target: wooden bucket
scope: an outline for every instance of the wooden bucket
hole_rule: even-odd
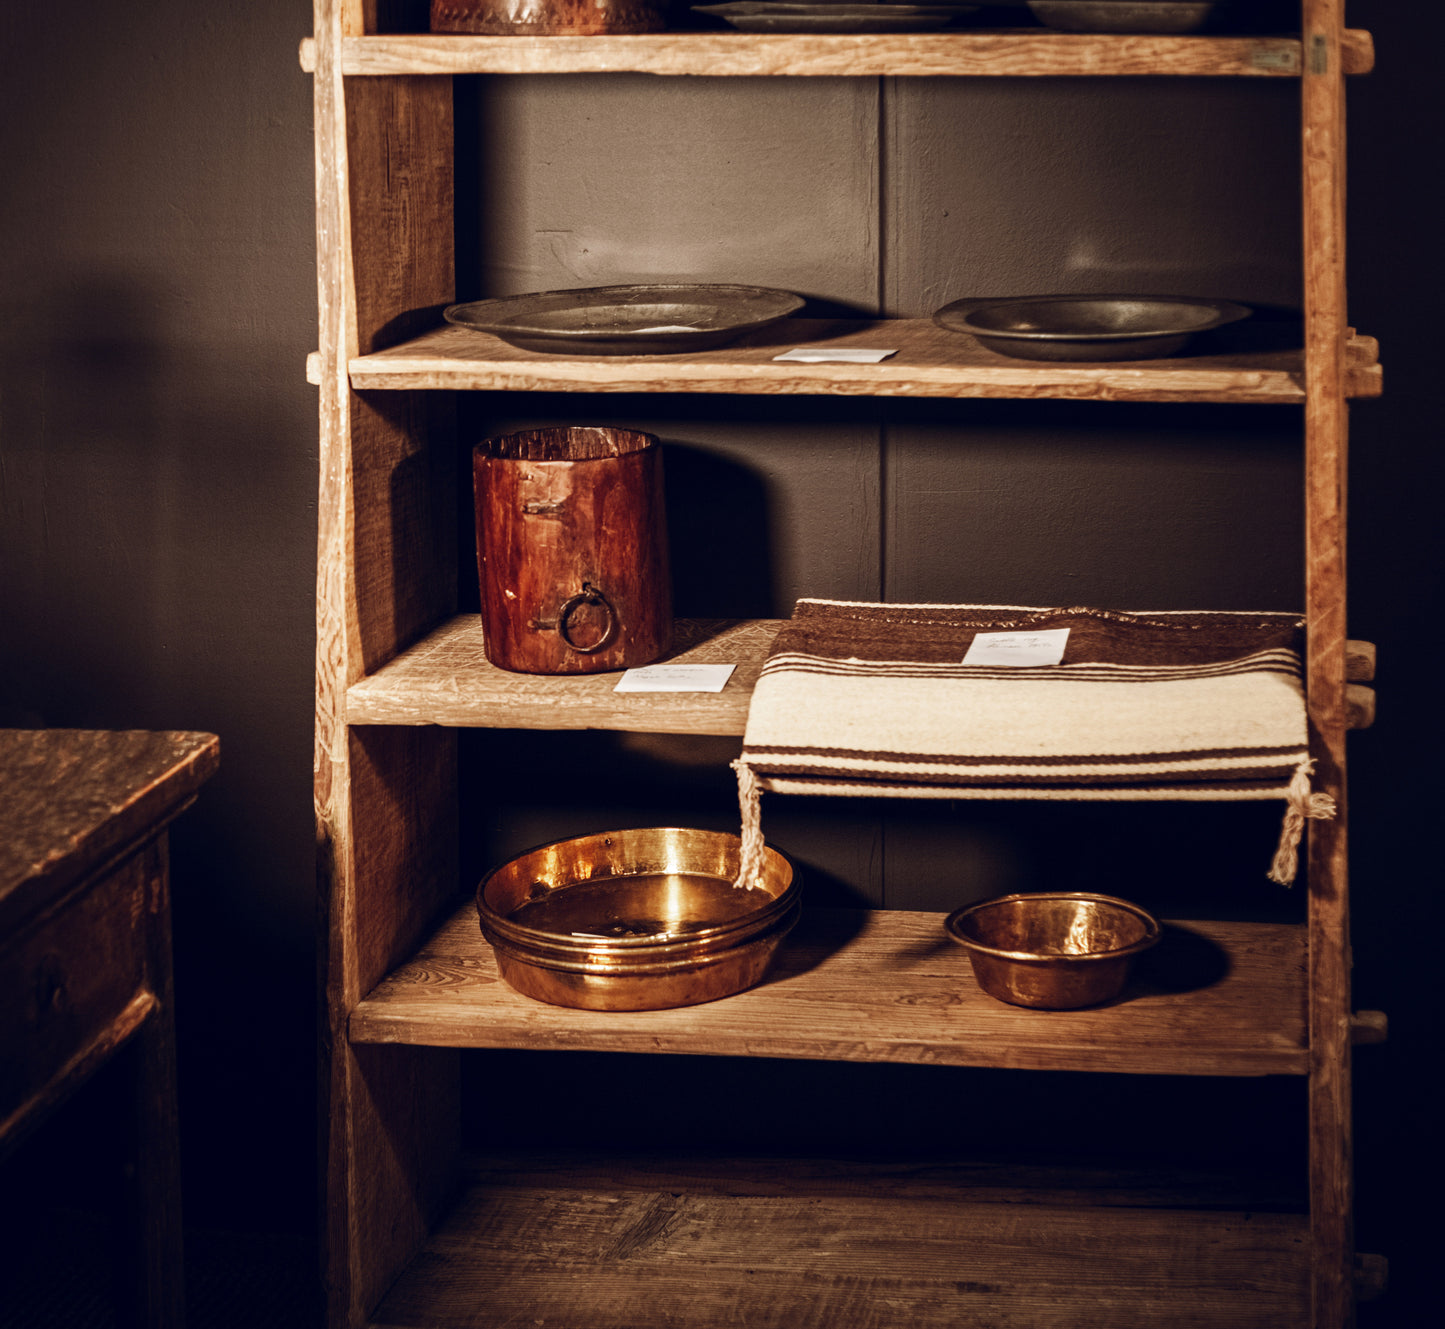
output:
[[[600,427],[556,427],[490,438],[475,447],[473,456],[478,558],[486,658],[501,668],[525,673],[576,674],[622,669],[651,663],[670,645],[672,622],[660,446],[655,437],[638,431]]]

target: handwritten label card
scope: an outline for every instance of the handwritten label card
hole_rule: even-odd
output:
[[[1070,629],[1063,628],[1040,631],[980,632],[976,634],[961,662],[966,665],[979,665],[1024,667],[1056,665],[1062,661]]]
[[[614,692],[720,692],[737,666],[731,664],[659,664],[626,670],[614,688]]]
[[[878,349],[835,347],[831,348],[796,348],[772,357],[774,361],[813,363],[837,362],[870,364],[877,363],[897,353],[895,349]]]

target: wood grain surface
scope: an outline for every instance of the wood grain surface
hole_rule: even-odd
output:
[[[1298,77],[1301,69],[1301,41],[1288,37],[1179,37],[1000,31],[855,35],[779,35],[724,32],[551,38],[402,35],[348,37],[341,46],[342,69],[347,75],[514,73],[642,72],[667,75],[758,76],[1198,76]],[[1369,32],[1349,30],[1344,45],[1348,73],[1366,73],[1374,66],[1373,44]],[[305,38],[299,51],[302,69],[316,69],[316,42]]]
[[[973,337],[940,328],[929,319],[834,321],[796,318],[734,344],[708,352],[644,356],[576,356],[539,354],[512,346],[489,334],[448,325],[350,362],[351,383],[357,389],[457,389],[733,393],[1163,401],[1298,403],[1304,400],[1303,359],[1298,351],[1262,351],[1095,365],[1011,359],[982,347]],[[790,347],[896,348],[897,354],[877,364],[779,363],[772,358]],[[1379,366],[1370,359],[1374,341],[1361,338],[1350,359],[1349,391],[1358,396],[1379,395]]]
[[[1295,1213],[1191,1209],[1163,1185],[1140,1187],[1141,1207],[1116,1202],[1105,1182],[1103,1204],[1092,1204],[1087,1177],[863,1165],[734,1160],[723,1165],[623,1159],[608,1168],[477,1168],[447,1219],[375,1313],[375,1325],[467,1329],[534,1323],[625,1329],[746,1324],[761,1329],[953,1329],[964,1324],[1004,1329],[1076,1329],[1080,1326],[1129,1324],[1170,1329],[1301,1329],[1307,1318],[1307,1231]]]
[[[0,731],[0,935],[11,935],[35,910],[55,905],[68,888],[126,850],[141,836],[152,835],[186,806],[219,765],[219,741],[206,733],[36,729]]]
[[[620,673],[571,676],[543,676],[509,672],[488,663],[482,647],[483,628],[480,614],[455,617],[376,674],[352,686],[346,695],[349,724],[440,724],[460,726],[548,729],[611,729],[637,732],[742,735],[753,689],[780,620],[679,619],[675,624],[672,647],[663,658],[668,663],[737,663],[737,667],[720,693],[615,693]]]
[[[525,999],[501,983],[470,901],[408,962],[356,1007],[349,1028],[352,1041],[452,1046],[690,1053],[1068,1070],[1217,1075],[1298,1074],[1309,1064],[1304,1031],[1304,932],[1291,926],[1208,923],[1175,924],[1120,1001],[1088,1011],[1045,1012],[1009,1006],[979,992],[964,955],[943,933],[943,915],[902,911],[809,910],[784,946],[771,976],[762,986],[717,1002],[674,1010],[630,1013],[577,1011]]]
[[[1302,11],[1305,60],[1301,102],[1306,374],[1308,396],[1305,409],[1306,591],[1309,638],[1306,672],[1315,788],[1335,797],[1336,817],[1309,823],[1308,856],[1311,1234],[1311,1322],[1315,1329],[1347,1329],[1354,1324],[1350,946],[1346,758],[1346,508],[1348,413],[1345,193],[1346,153],[1342,39],[1344,0],[1304,0]]]
[[[327,1313],[332,1326],[358,1326],[428,1230],[449,1180],[456,1135],[455,1058],[417,1052],[378,1061],[347,1046],[343,1027],[351,1005],[399,955],[408,954],[455,882],[455,736],[440,730],[374,730],[359,740],[344,724],[345,689],[453,611],[455,590],[453,437],[433,400],[417,392],[377,401],[351,391],[345,366],[352,357],[417,332],[454,296],[452,213],[452,97],[448,80],[421,77],[346,82],[339,64],[340,43],[374,22],[375,7],[361,0],[315,0],[317,73],[315,93],[320,449],[318,502],[315,799],[319,887],[326,940],[324,1058],[321,1151],[328,1184],[324,1220]]]
[[[465,727],[564,729],[607,729],[632,732],[743,735],[753,688],[782,620],[689,619],[676,621],[672,647],[663,659],[677,663],[735,663],[736,670],[720,693],[615,693],[619,673],[571,677],[551,677],[508,672],[488,663],[483,648],[483,625],[479,614],[456,616],[379,671],[353,685],[347,692],[347,720],[355,725],[445,725]],[[1374,719],[1374,690],[1351,685],[1351,727],[1364,727]],[[1373,677],[1373,646],[1351,642],[1350,678]]]

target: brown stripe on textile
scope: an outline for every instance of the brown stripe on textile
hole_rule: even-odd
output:
[[[1108,755],[1082,754],[1023,755],[945,754],[921,754],[910,752],[883,752],[824,747],[749,745],[748,752],[755,766],[764,765],[769,757],[810,756],[878,762],[929,764],[1036,766],[1092,764],[1097,765],[1136,765],[1185,761],[1205,761],[1239,757],[1278,757],[1280,765],[1292,772],[1307,751],[1300,746],[1216,749],[1183,749],[1170,752]]]
[[[909,660],[925,662],[957,662],[978,631],[1012,631],[1069,628],[1070,634],[1063,663],[1183,664],[1210,663],[1273,648],[1301,649],[1302,621],[1295,615],[1235,616],[1210,612],[1148,617],[1088,608],[1044,609],[995,609],[967,606],[913,607],[827,604],[803,599],[774,642],[773,654],[796,652],[840,659]],[[906,642],[908,651],[901,657],[898,648]]]
[[[765,778],[840,778],[856,783],[872,780],[906,781],[922,785],[950,785],[962,789],[997,785],[1003,780],[1014,784],[1078,789],[1080,799],[1090,796],[1084,791],[1102,788],[1126,788],[1141,784],[1158,784],[1162,781],[1183,785],[1233,784],[1239,781],[1222,778],[1218,768],[1200,771],[1156,768],[1128,773],[1094,774],[1079,772],[1023,775],[1011,768],[1006,776],[896,769],[858,770],[818,765],[772,767]],[[1287,784],[1294,770],[1294,765],[1229,768],[1231,777],[1237,772],[1243,781],[1267,782],[1277,789]]]

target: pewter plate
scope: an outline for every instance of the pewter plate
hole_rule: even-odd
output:
[[[1099,361],[1162,358],[1178,353],[1194,335],[1249,317],[1250,309],[1229,301],[1181,296],[1144,296],[1107,294],[959,300],[936,311],[933,321],[947,330],[970,334],[991,350],[1016,358],[1061,361]]]
[[[744,32],[777,33],[867,34],[936,30],[947,26],[956,18],[973,12],[979,7],[949,4],[923,5],[891,3],[833,3],[823,0],[810,3],[766,0],[733,0],[729,3],[691,6],[696,12],[720,18],[736,29]]]
[[[1028,0],[1028,8],[1043,24],[1056,29],[1083,32],[1164,35],[1193,33],[1208,24],[1218,6],[1217,0]]]
[[[443,311],[447,323],[493,334],[519,348],[538,352],[601,355],[647,355],[707,350],[765,328],[799,311],[805,300],[790,291],[735,284],[642,284],[533,293],[455,305]]]

